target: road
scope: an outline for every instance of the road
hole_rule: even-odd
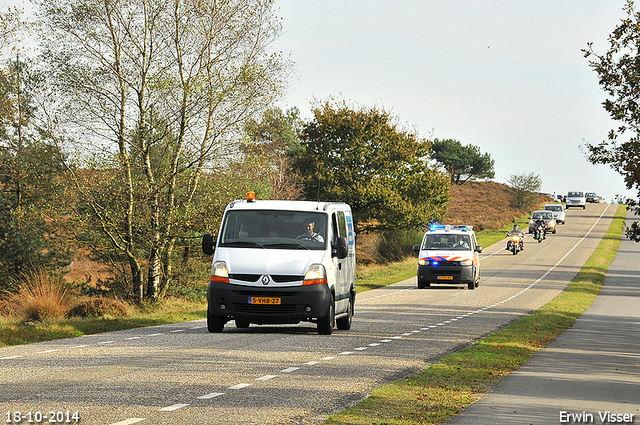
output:
[[[248,329],[236,329],[231,322],[222,334],[208,334],[204,321],[198,321],[122,331],[42,343],[0,348],[0,405],[6,420],[13,421],[13,411],[25,414],[39,412],[50,417],[50,412],[78,412],[82,424],[290,424],[313,424],[361,400],[371,389],[424,368],[444,355],[471,343],[547,303],[562,291],[589,257],[608,228],[617,207],[594,203],[585,210],[568,211],[566,225],[559,225],[557,235],[549,235],[541,245],[527,237],[524,251],[515,256],[504,250],[504,241],[485,249],[482,256],[480,288],[473,290],[445,287],[417,290],[414,278],[383,288],[362,293],[357,296],[353,328],[349,331],[336,331],[330,336],[317,335],[315,325],[279,326],[252,326]]]

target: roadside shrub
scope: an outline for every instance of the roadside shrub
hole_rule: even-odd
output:
[[[44,269],[34,269],[20,274],[14,283],[18,289],[13,295],[11,295],[8,301],[16,306],[17,314],[27,321],[41,321],[52,318],[64,318],[69,310],[73,299],[71,294],[62,278],[54,275]]]
[[[119,317],[127,315],[128,311],[128,305],[125,303],[119,300],[102,296],[96,297],[88,297],[80,299],[67,313],[67,317],[97,317],[108,316]]]
[[[413,254],[413,245],[420,243],[423,233],[418,230],[394,230],[384,232],[379,239],[376,248],[379,263],[383,264],[401,261]]]

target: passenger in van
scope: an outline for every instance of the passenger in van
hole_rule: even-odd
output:
[[[240,238],[248,238],[249,236],[249,235],[248,231],[244,230],[240,230],[238,236]]]
[[[314,231],[315,226],[315,222],[308,219],[303,222],[304,228],[304,233],[296,237],[296,239],[307,240],[319,242],[325,242],[322,236]]]

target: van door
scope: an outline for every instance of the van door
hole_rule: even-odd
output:
[[[349,300],[349,279],[348,266],[347,262],[349,257],[341,259],[332,256],[332,260],[336,281],[336,286],[335,291],[336,295],[335,299],[336,303],[336,312],[340,313],[346,311]],[[332,215],[332,238],[331,242],[335,245],[338,237],[344,237],[348,239],[346,219],[344,211],[335,211]]]

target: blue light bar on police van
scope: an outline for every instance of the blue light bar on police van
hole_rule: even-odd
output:
[[[440,231],[460,230],[463,231],[472,231],[473,229],[473,225],[445,225],[434,223],[432,223],[429,228],[429,232]]]

